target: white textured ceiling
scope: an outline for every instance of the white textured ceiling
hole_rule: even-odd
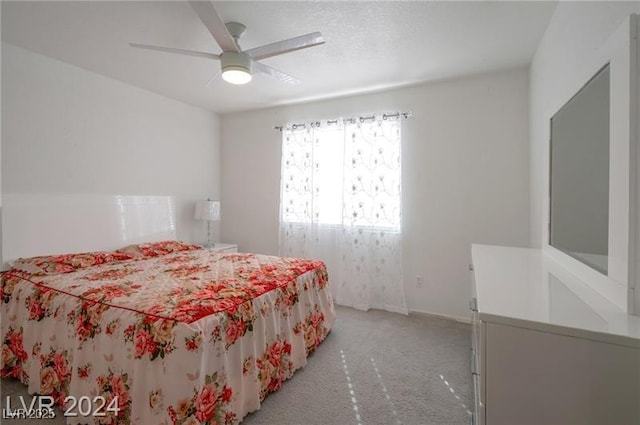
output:
[[[128,42],[134,42],[219,53],[219,48],[188,3],[147,1],[137,2],[56,2],[2,2],[2,40],[106,76],[220,113],[245,110],[306,100],[318,99],[448,78],[529,64],[555,7],[555,2],[397,2],[323,1],[287,2],[248,1],[216,2],[216,7],[224,20],[242,22],[248,27],[240,45],[245,49],[320,30],[327,41],[324,45],[264,60],[266,64],[298,77],[303,82],[296,86],[288,86],[258,74],[252,82],[244,86],[232,86],[219,79],[206,88],[207,81],[219,71],[219,63],[205,59],[130,48]]]

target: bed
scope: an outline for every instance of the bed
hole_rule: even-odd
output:
[[[57,256],[42,256],[23,261],[2,274],[1,299],[2,377],[19,379],[28,386],[29,392],[50,396],[69,413],[67,423],[129,424],[236,424],[249,412],[259,409],[261,401],[306,364],[307,358],[330,331],[335,315],[324,263],[316,261],[251,254],[221,253],[176,241],[131,244],[124,249]],[[84,407],[77,403],[81,397],[85,398]]]

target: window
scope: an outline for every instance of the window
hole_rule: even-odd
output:
[[[283,137],[279,252],[281,256],[319,259],[324,262],[333,282],[332,293],[337,303],[361,309],[378,308],[407,314],[402,279],[401,182],[401,139],[399,119],[387,115],[353,120],[308,123],[283,128]]]
[[[401,217],[401,198],[400,194],[401,170],[400,122],[396,119],[385,119],[380,116],[370,119],[362,119],[339,122],[312,123],[283,129],[282,179],[281,202],[281,220],[286,223],[315,224],[330,226],[345,225],[367,228],[400,231]]]

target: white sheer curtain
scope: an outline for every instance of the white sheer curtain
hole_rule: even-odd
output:
[[[373,118],[314,122],[284,126],[283,131],[280,230],[280,255],[321,259],[326,263],[336,303],[364,310],[376,308],[407,314],[407,309],[403,289],[401,235],[401,132],[399,119],[379,116]]]

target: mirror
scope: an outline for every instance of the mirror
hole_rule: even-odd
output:
[[[609,196],[609,153],[610,73],[608,65],[603,68],[589,81],[551,119],[550,162],[550,223],[549,244],[606,275],[608,271]]]

